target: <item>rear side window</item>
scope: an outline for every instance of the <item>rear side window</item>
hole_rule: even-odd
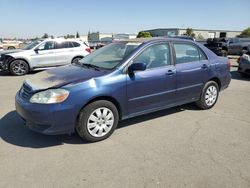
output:
[[[76,42],[72,42],[72,45],[75,47],[79,47],[80,45],[80,44]]]
[[[174,48],[176,56],[176,64],[178,64],[192,62],[203,60],[207,59],[204,53],[199,49],[192,45],[188,44],[181,44],[177,43],[179,44],[174,44]]]
[[[57,49],[68,48],[70,47],[68,40],[67,42],[58,42],[57,44],[57,48],[56,46]]]

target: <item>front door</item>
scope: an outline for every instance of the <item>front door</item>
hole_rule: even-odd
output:
[[[54,41],[48,41],[43,43],[39,46],[37,48],[34,52],[31,57],[31,61],[33,65],[33,67],[41,67],[54,66],[55,64],[55,45]]]
[[[158,44],[150,46],[145,49],[136,57],[134,59],[132,63],[145,63],[147,67],[145,71],[138,71],[127,75],[127,88],[128,110],[129,114],[143,113],[143,111],[147,111],[161,108],[167,105],[172,103],[174,101],[176,85],[176,71],[174,66],[172,65],[171,60],[169,44],[163,43],[165,44]]]

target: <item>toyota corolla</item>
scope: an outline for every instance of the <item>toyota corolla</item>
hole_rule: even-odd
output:
[[[187,103],[195,102],[202,109],[210,109],[215,105],[219,95],[219,92],[228,87],[231,79],[230,70],[230,63],[227,57],[219,57],[202,45],[193,41],[173,38],[152,38],[150,39],[136,39],[132,40],[115,42],[104,47],[94,52],[83,59],[78,63],[45,71],[37,74],[25,80],[21,88],[16,95],[16,110],[25,122],[27,127],[40,133],[53,135],[77,132],[82,138],[90,142],[96,142],[107,138],[113,133],[117,126],[119,121],[125,119]]]

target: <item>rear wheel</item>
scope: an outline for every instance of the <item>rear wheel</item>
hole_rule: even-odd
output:
[[[103,140],[107,138],[113,133],[117,126],[119,117],[117,109],[114,104],[108,101],[103,100],[99,100],[89,104],[85,107],[83,109],[80,113],[78,122],[76,126],[76,130],[79,135],[81,138],[90,142],[95,142]]]
[[[12,74],[18,76],[24,75],[28,73],[29,71],[29,67],[26,61],[22,60],[16,60],[12,61],[9,68],[11,73]]]
[[[79,63],[79,61],[84,57],[76,57],[74,58],[73,59],[71,63],[73,64],[75,64]]]
[[[196,104],[199,108],[204,109],[209,109],[213,107],[216,103],[218,98],[219,93],[219,89],[218,84],[214,81],[208,81],[203,88],[201,96],[199,101],[196,102]]]

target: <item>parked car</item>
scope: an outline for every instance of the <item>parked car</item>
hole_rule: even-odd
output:
[[[113,132],[117,126],[119,120],[121,120],[156,111],[187,103],[195,102],[202,109],[209,109],[214,106],[218,98],[219,92],[228,87],[231,79],[230,70],[230,63],[228,58],[215,56],[215,54],[200,44],[189,40],[170,38],[152,38],[150,39],[138,39],[115,42],[97,50],[85,58],[82,59],[80,63],[49,70],[39,73],[25,80],[21,88],[16,95],[16,109],[18,113],[24,120],[29,128],[40,133],[53,135],[56,134],[72,133],[76,130],[80,137],[90,142],[100,141],[109,137]]]
[[[203,45],[205,46],[215,53],[216,55],[221,56],[227,56],[228,54],[227,40],[224,38],[210,38],[206,40],[208,41]]]
[[[211,39],[211,38],[207,40],[207,44],[204,45],[215,53],[220,56],[235,55],[241,55],[247,52],[248,45],[250,45],[250,38],[228,38],[230,39],[222,38],[215,38]]]
[[[47,39],[42,41],[38,40],[28,45],[22,50],[17,52],[15,51],[8,51],[1,54],[0,70],[9,71],[14,75],[24,75],[33,70],[39,70],[54,67],[66,65],[71,63],[75,63],[90,53],[90,49],[88,45],[81,41],[76,40],[58,39]]]
[[[21,46],[23,42],[14,40],[4,40],[2,41],[3,47],[3,49],[9,49],[7,50],[17,49],[21,48]]]
[[[1,51],[5,50],[3,49],[3,45],[0,41],[0,51]]]
[[[243,77],[250,76],[250,52],[246,52],[248,53],[242,55],[238,60],[239,65],[238,67],[238,71],[241,75]]]

